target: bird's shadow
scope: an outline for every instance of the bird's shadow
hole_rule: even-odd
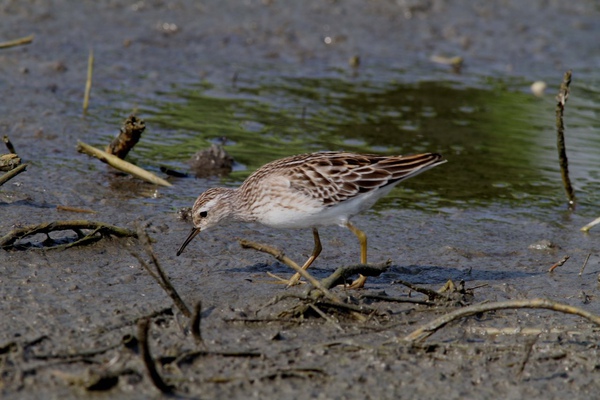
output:
[[[429,265],[391,265],[388,270],[377,277],[369,277],[370,282],[381,284],[388,284],[396,280],[403,280],[415,284],[443,284],[450,280],[457,282],[462,280],[467,281],[505,281],[534,276],[539,275],[539,272],[530,272],[510,270],[494,270],[471,268],[460,268]],[[244,267],[234,268],[226,268],[229,272],[252,273],[252,274],[269,272],[275,274],[283,276],[294,273],[293,269],[286,265],[277,261],[270,263],[258,263]],[[327,277],[335,271],[336,267],[315,267],[310,268],[308,271],[317,279],[323,279]]]
[[[381,282],[386,281],[402,280],[410,282],[414,284],[443,284],[449,280],[456,281],[503,281],[534,276],[540,274],[537,272],[529,272],[510,270],[494,270],[471,268],[461,268],[427,265],[410,265],[406,266],[392,265],[388,270],[372,280]]]

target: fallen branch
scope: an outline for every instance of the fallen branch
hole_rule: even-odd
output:
[[[162,392],[168,394],[173,393],[174,387],[170,385],[167,385],[158,372],[155,364],[150,353],[148,339],[148,334],[150,321],[147,319],[143,319],[138,322],[138,338],[140,345],[140,351],[144,364],[154,386]]]
[[[329,276],[320,282],[323,287],[329,289],[340,284],[345,284],[348,277],[359,274],[366,276],[378,276],[389,268],[391,264],[390,259],[384,263],[371,265],[361,264],[339,267]]]
[[[556,111],[557,144],[562,180],[567,196],[570,210],[575,208],[575,194],[569,176],[568,165],[568,161],[566,153],[566,148],[564,136],[564,128],[563,115],[565,106],[569,95],[571,79],[572,74],[570,70],[564,73],[563,81],[560,86],[559,92],[556,98],[557,102]]]
[[[25,171],[28,165],[29,164],[21,164],[21,165],[15,168],[4,174],[0,177],[0,186],[1,186],[5,183],[19,174]]]
[[[137,235],[144,246],[146,252],[150,257],[156,269],[157,275],[149,266],[136,252],[130,252],[165,291],[171,298],[176,306],[185,317],[190,318],[192,317],[192,313],[169,280],[167,275],[161,266],[152,248],[149,238],[143,229],[138,228]]]
[[[164,186],[173,186],[169,182],[149,172],[126,161],[122,160],[118,157],[110,154],[79,141],[78,140],[77,148],[78,152],[84,153],[90,156],[97,158],[101,161],[119,170],[130,174],[151,183]]]
[[[6,235],[0,238],[0,248],[5,250],[14,249],[18,250],[22,247],[14,243],[26,237],[42,233],[47,234],[54,231],[73,230],[79,237],[79,239],[69,244],[50,247],[50,249],[67,248],[88,243],[97,241],[102,237],[114,236],[119,237],[137,237],[137,233],[127,229],[99,222],[84,220],[74,220],[70,221],[56,221],[34,225],[30,225],[15,229]],[[86,235],[81,232],[82,229],[91,230],[93,231]],[[96,237],[95,234],[100,234],[100,237]]]
[[[256,358],[265,357],[264,353],[260,353],[253,351],[215,351],[200,350],[196,351],[185,352],[177,356],[177,357],[172,363],[176,365],[183,363],[192,363],[197,357],[215,356],[237,358],[235,357],[248,358]]]
[[[357,274],[361,274],[367,276],[377,276],[389,268],[391,261],[378,265],[365,265],[361,264],[343,267],[338,268],[335,272],[328,277],[320,281],[315,278],[286,256],[279,250],[273,247],[242,239],[238,240],[243,248],[250,248],[267,253],[275,257],[279,261],[291,267],[312,285],[302,296],[285,294],[281,296],[277,296],[262,308],[272,305],[287,297],[296,297],[309,302],[295,307],[290,311],[283,312],[281,315],[304,315],[307,311],[311,310],[323,317],[322,312],[317,306],[321,306],[340,309],[351,314],[356,317],[362,318],[358,315],[371,313],[375,311],[368,307],[354,305],[345,303],[334,294],[329,291],[334,286],[345,283],[347,277]],[[320,301],[324,296],[329,302]]]
[[[546,329],[548,328],[536,328],[516,326],[492,327],[472,326],[465,329],[467,332],[479,335],[495,336],[502,335],[511,336],[509,335],[532,336],[538,336],[542,333],[565,334],[570,336],[577,335],[583,335],[582,331],[572,330],[565,331],[564,329],[554,328]]]
[[[424,340],[449,323],[456,320],[489,311],[508,309],[520,309],[524,308],[531,309],[546,309],[554,311],[577,315],[587,319],[595,324],[600,326],[600,317],[579,308],[564,304],[545,299],[532,299],[530,300],[516,300],[500,302],[482,303],[462,308],[442,316],[422,326],[405,337],[404,340],[410,342],[415,342]]]
[[[418,286],[406,281],[397,279],[392,282],[394,284],[401,284],[416,292],[421,293],[427,296],[430,301],[439,300],[447,302],[451,302],[455,300],[449,295],[445,293],[441,293],[431,289]]]
[[[14,47],[18,46],[32,43],[33,39],[34,39],[34,35],[30,35],[28,36],[0,43],[0,49]]]

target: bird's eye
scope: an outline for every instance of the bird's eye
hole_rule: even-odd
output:
[[[199,213],[200,217],[204,218],[207,217],[208,212],[207,211],[203,211]]]

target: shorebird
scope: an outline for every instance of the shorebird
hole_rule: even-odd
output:
[[[305,271],[319,255],[322,249],[318,228],[331,225],[338,225],[349,229],[358,238],[360,245],[360,263],[367,264],[367,235],[350,222],[351,217],[369,209],[382,197],[386,195],[400,182],[445,162],[440,154],[432,153],[403,156],[387,156],[341,152],[320,152],[293,156],[273,161],[258,169],[245,180],[239,188],[212,188],[199,195],[192,208],[193,228],[177,252],[178,257],[195,236],[201,232],[227,221],[256,222],[275,228],[312,228],[314,241],[313,251],[302,267]],[[361,275],[349,287],[362,288],[366,281],[366,277]],[[289,286],[300,282],[300,274],[296,273],[289,281]]]

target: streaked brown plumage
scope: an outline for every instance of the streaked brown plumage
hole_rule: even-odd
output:
[[[372,207],[378,199],[386,195],[400,182],[445,162],[440,154],[430,153],[407,156],[386,156],[340,152],[324,152],[299,155],[280,159],[264,165],[247,178],[238,189],[212,188],[200,195],[192,208],[193,229],[178,251],[177,256],[199,232],[229,220],[248,222],[257,222],[276,228],[313,228],[315,246],[312,255],[302,267],[307,269],[320,253],[321,247],[317,228],[322,226],[337,225],[349,228],[359,239],[361,246],[361,263],[366,263],[366,235],[348,221],[351,217]],[[361,276],[352,286],[362,287],[366,278]],[[289,283],[296,283],[299,278],[297,273]]]

